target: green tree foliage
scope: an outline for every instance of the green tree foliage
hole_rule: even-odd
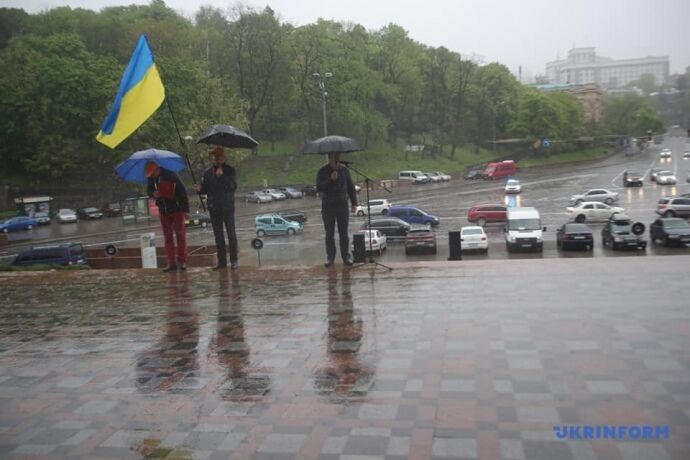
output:
[[[605,98],[604,123],[610,133],[614,134],[632,136],[644,136],[650,130],[653,132],[662,132],[664,127],[664,122],[643,97],[635,94],[627,94],[622,96],[609,96]]]

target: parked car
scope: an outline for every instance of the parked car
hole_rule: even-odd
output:
[[[681,245],[690,244],[690,224],[685,219],[674,217],[668,218],[657,218],[650,226],[650,240],[654,243],[660,241],[664,243],[667,247],[673,245]]]
[[[664,197],[658,201],[656,213],[664,217],[686,216],[690,215],[690,198],[684,197]]]
[[[38,225],[36,220],[27,216],[16,216],[18,217],[13,217],[6,220],[0,224],[0,229],[3,233],[7,233],[13,231],[30,230],[34,227]]]
[[[421,225],[412,225],[406,236],[405,243],[405,253],[410,254],[422,251],[436,254],[437,250],[436,235],[433,229],[427,226]]]
[[[186,220],[185,218],[185,225],[188,227],[200,227],[205,228],[211,225],[211,220],[209,214],[197,211],[197,212],[190,214]]]
[[[303,231],[302,225],[298,222],[288,220],[277,214],[269,214],[265,215],[260,215],[255,218],[255,228],[257,236],[272,235],[294,235]]]
[[[282,192],[287,198],[292,199],[296,199],[303,198],[304,194],[300,191],[294,188],[290,187],[280,187],[279,186],[278,191]]]
[[[613,249],[622,248],[629,248],[633,247],[639,249],[644,250],[647,244],[643,236],[645,228],[643,223],[637,222],[633,222],[627,215],[618,213],[611,217],[607,222],[602,230],[602,245]]]
[[[631,171],[626,170],[623,175],[623,187],[639,186],[643,186],[643,176],[637,172]]]
[[[519,180],[515,179],[508,179],[505,186],[505,193],[508,194],[516,194],[521,193],[521,186]]]
[[[546,227],[542,227],[540,215],[537,209],[530,207],[515,207],[507,209],[507,221],[504,232],[506,247],[508,252],[527,249],[535,250],[539,252],[543,252],[543,232],[546,231]]]
[[[393,206],[389,208],[389,215],[393,217],[397,217],[410,224],[414,224],[429,225],[434,227],[440,225],[440,219],[436,216],[429,214],[424,211],[412,206]]]
[[[471,167],[467,169],[463,175],[463,178],[467,180],[477,180],[483,178],[482,173],[486,169],[486,165],[477,165]]]
[[[575,206],[567,208],[566,213],[570,221],[574,221],[580,223],[587,221],[607,221],[613,214],[618,213],[625,212],[625,208],[610,206],[604,203],[596,202],[582,202]]]
[[[74,210],[67,208],[63,208],[58,211],[57,216],[59,223],[77,223],[77,214]]]
[[[434,172],[422,172],[428,177],[429,177],[432,183],[439,183],[443,181],[442,177],[438,175]]]
[[[675,185],[677,181],[676,177],[672,171],[663,170],[659,172],[656,178],[657,184],[662,185]]]
[[[663,169],[661,168],[652,168],[650,169],[649,178],[650,182],[654,182],[658,179],[657,178],[658,173]]]
[[[670,149],[666,148],[662,150],[659,155],[661,159],[665,159],[673,157],[672,156],[672,152]]]
[[[41,211],[34,213],[33,217],[36,221],[38,225],[47,225],[51,223],[51,217],[49,212]]]
[[[451,180],[452,178],[453,177],[449,175],[439,171],[433,171],[429,173],[425,173],[428,175],[433,175],[437,177],[440,177],[442,182],[443,181],[446,182]]]
[[[11,264],[17,266],[46,265],[86,265],[87,261],[83,247],[81,243],[65,243],[57,245],[36,247],[20,252]]]
[[[466,226],[461,228],[461,251],[475,251],[488,252],[488,238],[482,226]]]
[[[395,238],[406,237],[411,225],[399,218],[388,216],[390,217],[375,219],[371,221],[371,227],[369,227],[369,223],[365,221],[360,227],[360,230],[365,230],[369,228],[377,230],[386,235],[388,239]]]
[[[384,215],[388,214],[391,204],[385,199],[377,199],[373,200],[369,200],[369,207],[371,211],[372,215],[380,214]],[[357,206],[354,213],[359,216],[367,215],[367,204]]]
[[[571,203],[578,204],[581,202],[604,202],[607,204],[611,204],[619,200],[619,194],[605,189],[592,189],[580,194],[576,194],[571,197],[570,200]]]
[[[361,230],[356,233],[364,234],[365,250],[368,252],[374,252],[381,256],[383,251],[387,249],[387,237],[383,234],[377,230]]]
[[[514,160],[505,160],[501,162],[492,162],[488,164],[486,168],[482,173],[482,177],[487,180],[513,176],[517,173],[517,168],[516,164]]]
[[[586,224],[569,222],[564,224],[558,228],[556,236],[557,246],[560,249],[584,248],[590,251],[593,247],[593,234],[590,228]]]
[[[304,196],[311,196],[315,197],[318,196],[318,192],[315,185],[307,185],[302,188],[301,191],[302,192]]]
[[[307,220],[307,215],[302,211],[291,209],[293,210],[284,210],[277,213],[285,219],[290,221],[297,222],[301,224],[305,223]]]
[[[485,204],[471,207],[468,211],[467,220],[472,223],[475,223],[482,227],[487,223],[497,223],[495,222],[505,223],[507,219],[507,206],[503,204]]]
[[[245,202],[252,202],[260,204],[269,202],[273,201],[272,196],[261,191],[249,191],[245,196]]]
[[[276,189],[265,189],[264,188],[263,193],[270,195],[272,199],[276,201],[283,200],[287,198],[285,194]]]
[[[94,207],[88,207],[86,208],[82,208],[78,210],[77,214],[79,218],[89,220],[95,220],[103,218],[103,213]]]
[[[121,205],[118,203],[107,203],[102,206],[101,211],[105,217],[117,217],[122,215]]]

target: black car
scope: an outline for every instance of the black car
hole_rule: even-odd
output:
[[[388,238],[404,238],[407,234],[411,225],[401,219],[393,217],[388,218],[384,218],[376,219],[371,221],[371,229],[380,231],[383,234]],[[360,227],[360,230],[366,230],[368,227],[368,222],[365,221]]]
[[[305,213],[301,211],[297,210],[285,210],[277,213],[281,216],[286,220],[296,222],[303,224],[307,221],[307,217]]]
[[[623,175],[623,183],[624,187],[639,186],[643,186],[643,176],[636,172],[626,170]]]
[[[196,212],[189,215],[184,224],[188,227],[200,227],[205,228],[211,225],[211,221],[210,216],[206,213],[200,212]]]
[[[11,265],[18,266],[47,265],[86,265],[87,261],[82,243],[64,243],[57,245],[36,247],[20,252]]]
[[[672,217],[673,218],[660,218],[654,221],[650,226],[650,240],[655,243],[659,241],[663,242],[667,247],[673,245],[684,245],[690,243],[690,225],[685,219]]]
[[[483,178],[483,172],[486,168],[483,166],[476,166],[470,168],[464,173],[463,178],[467,180],[478,180]]]
[[[643,250],[646,248],[647,244],[643,236],[645,228],[644,224],[638,222],[634,222],[627,216],[621,213],[616,213],[608,220],[602,231],[602,245],[613,249],[622,248],[635,248]]]
[[[556,237],[557,243],[557,247],[560,249],[583,248],[590,250],[593,248],[593,234],[591,230],[587,225],[580,223],[565,223],[557,231]]]
[[[314,196],[314,197],[318,196],[318,192],[315,185],[309,185],[304,187],[301,190],[304,196]]]
[[[95,207],[88,207],[86,208],[82,208],[78,210],[77,214],[79,218],[84,219],[91,220],[100,219],[103,217],[103,213]]]
[[[101,211],[105,217],[117,217],[122,215],[121,207],[119,203],[107,203],[102,206]]]

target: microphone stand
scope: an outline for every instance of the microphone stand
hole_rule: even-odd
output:
[[[381,267],[390,271],[394,270],[393,268],[378,262],[373,259],[373,254],[371,220],[370,198],[369,194],[370,186],[373,180],[365,174],[353,167],[352,167],[350,162],[341,162],[345,167],[362,176],[365,180],[367,207],[367,230],[369,233],[369,253],[368,260],[354,268],[358,268],[364,266],[372,264],[376,267]],[[392,194],[391,190],[384,186],[381,187]]]

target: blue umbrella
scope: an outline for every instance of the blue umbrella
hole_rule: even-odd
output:
[[[149,150],[139,151],[134,153],[127,159],[118,165],[115,169],[118,175],[125,181],[130,182],[146,183],[147,179],[145,175],[145,166],[147,162],[153,161],[161,167],[174,172],[178,172],[186,167],[186,163],[180,155],[166,150],[148,149]]]

